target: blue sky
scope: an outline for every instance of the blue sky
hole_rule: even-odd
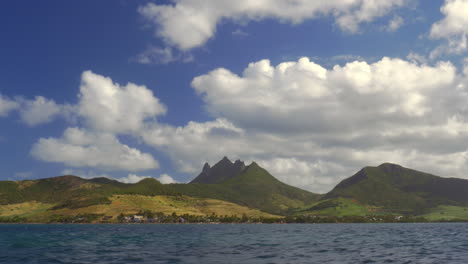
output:
[[[204,162],[214,163],[224,156],[249,162],[254,160],[287,183],[313,191],[324,192],[363,166],[392,162],[444,176],[468,177],[468,114],[466,106],[468,83],[467,50],[468,0],[425,1],[409,0],[373,1],[368,0],[296,1],[271,0],[253,4],[249,1],[182,0],[174,1],[48,1],[6,1],[0,10],[1,43],[0,82],[0,154],[2,158],[1,180],[17,180],[49,177],[69,173],[85,177],[104,176],[131,182],[150,176],[165,182],[186,182],[198,174]]]

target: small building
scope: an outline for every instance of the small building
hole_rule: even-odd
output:
[[[132,220],[134,221],[132,222],[136,222],[139,223],[144,221],[144,216],[142,215],[134,215]]]

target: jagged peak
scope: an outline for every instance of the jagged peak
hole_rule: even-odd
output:
[[[202,171],[207,171],[212,168],[211,167],[209,164],[209,163],[206,162],[203,167]]]
[[[246,167],[243,161],[237,159],[234,163],[225,155],[221,160],[211,167],[208,163],[204,164],[202,171],[191,183],[220,183],[241,173]]]
[[[219,162],[217,163],[226,163],[233,164],[229,158],[226,157],[228,156],[224,156],[222,160]]]
[[[244,164],[244,162],[239,159],[238,159],[233,163],[236,164],[241,164],[239,163]]]

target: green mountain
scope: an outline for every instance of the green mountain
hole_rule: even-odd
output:
[[[154,179],[148,178],[134,184],[126,184],[105,178],[85,179],[74,176],[61,176],[46,179],[19,181],[0,181],[0,221],[57,222],[86,218],[92,221],[99,221],[103,216],[110,217],[114,223],[120,214],[132,215],[144,211],[159,212],[168,215],[175,213],[180,215],[187,214],[196,216],[229,215],[270,218],[277,218],[278,216],[266,213],[259,210],[232,203],[211,198],[191,197],[180,193],[169,185],[164,185]]]
[[[287,210],[304,206],[317,200],[319,196],[303,190],[285,184],[279,181],[266,171],[255,163],[246,166],[240,160],[233,163],[228,159],[224,158],[212,167],[205,165],[201,174],[189,184],[173,184],[165,185],[152,178],[145,179],[135,184],[126,184],[106,178],[85,179],[70,175],[36,180],[14,181],[0,181],[0,205],[6,205],[28,203],[50,210],[60,210],[70,209],[80,211],[81,209],[100,205],[113,205],[117,196],[125,195],[144,196],[159,196],[182,197],[219,200],[235,204],[241,208],[249,208],[261,211],[251,211],[257,216],[263,211],[265,215],[278,214],[284,214]],[[237,209],[237,212],[248,211],[243,209]]]
[[[205,163],[202,173],[189,184],[177,184],[169,186],[175,191],[189,196],[214,198],[231,202],[275,214],[284,214],[292,208],[299,208],[318,200],[320,195],[309,192],[286,184],[281,182],[274,177],[267,171],[254,162],[246,167],[242,161],[237,161],[232,163],[229,159],[225,158],[211,168]]]
[[[452,178],[444,178],[402,167],[398,165],[386,163],[376,167],[365,167],[357,173],[341,182],[327,194],[319,195],[282,183],[254,162],[247,166],[241,161],[231,162],[228,158],[224,158],[212,167],[206,164],[200,174],[191,183],[165,185],[152,178],[145,179],[135,184],[127,184],[105,178],[85,179],[71,175],[35,180],[13,181],[0,181],[0,220],[4,217],[23,217],[29,221],[46,222],[65,216],[88,215],[106,215],[115,217],[121,213],[132,214],[146,210],[160,212],[199,215],[226,214],[234,214],[258,217],[275,217],[279,215],[311,216],[315,217],[399,215],[421,216],[434,221],[444,219],[468,219],[468,180]]]
[[[395,164],[386,163],[376,167],[365,167],[353,176],[342,181],[331,191],[322,197],[320,201],[312,206],[301,211],[301,213],[307,212],[312,213],[344,214],[349,214],[351,211],[358,215],[381,214],[386,214],[391,213],[398,214],[421,215],[428,214],[442,206],[453,206],[461,208],[465,210],[468,205],[468,180],[453,178],[444,178],[406,168]]]

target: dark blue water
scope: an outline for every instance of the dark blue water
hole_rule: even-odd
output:
[[[388,263],[468,263],[468,224],[337,224],[275,225],[0,225],[0,263],[16,264],[21,263],[160,263]]]

